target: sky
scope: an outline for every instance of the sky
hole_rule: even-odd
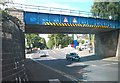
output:
[[[93,0],[11,0],[15,3],[19,3],[33,5],[43,6],[52,7],[61,8],[74,10],[87,11],[89,12],[91,8],[91,7],[93,4]]]

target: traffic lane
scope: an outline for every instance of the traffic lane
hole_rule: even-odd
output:
[[[101,60],[100,58],[96,58],[96,56],[94,55],[92,55],[88,57],[84,56],[86,57],[81,57],[81,61],[79,62],[84,63],[86,63],[84,64],[95,66],[93,65],[97,65],[108,66],[106,67],[112,66],[114,68],[118,67],[115,65],[110,65],[113,64],[118,64],[118,61],[113,61]],[[47,51],[49,54],[50,55],[46,57],[53,57],[53,59],[67,59],[64,57],[66,57],[65,53],[64,53],[60,51],[58,51],[54,52],[49,50]],[[34,53],[30,55],[34,58],[39,58],[43,59],[43,57],[39,57],[40,55],[38,52],[36,53]],[[92,59],[88,58],[91,57],[92,57]],[[45,56],[44,59],[46,58]],[[89,64],[88,62],[89,60]]]
[[[65,53],[58,50],[51,50],[53,51],[49,51],[49,56],[54,57],[52,58],[63,59],[65,58]]]
[[[43,65],[37,63],[30,59],[26,59],[25,62],[26,71],[28,76],[29,81],[37,81],[43,83],[41,82],[48,81],[54,79],[58,79],[62,82],[61,83],[65,81],[67,81],[71,83],[73,83],[71,79],[69,79],[62,75],[48,68]]]
[[[88,80],[95,81],[95,80],[102,81],[107,80],[105,81],[109,80],[108,81],[114,80],[112,81],[118,80],[116,79],[118,75],[117,72],[118,74],[117,61],[116,63],[112,61],[110,62],[111,61],[106,61],[98,60],[94,61],[78,62],[68,61],[65,59],[52,59],[54,60],[49,59],[51,60],[41,61],[41,63],[42,63],[49,66],[59,70],[67,73],[68,74],[72,75],[78,79],[82,80],[87,79],[85,75],[85,78],[84,75],[88,74]],[[109,77],[109,75],[114,76],[113,78]],[[95,78],[91,78],[91,76],[94,77],[96,77],[96,80]],[[92,76],[93,75],[95,76]]]
[[[46,56],[49,56],[49,52],[48,54],[49,50],[39,50],[32,53],[28,54],[26,54],[26,58],[32,58],[30,59],[34,58],[38,59],[42,57],[40,57],[41,55],[40,51],[41,52],[45,52],[44,53],[48,55]]]
[[[41,53],[39,52],[44,52],[49,55],[47,57],[60,58],[65,58],[65,53],[62,52],[57,50],[42,50],[38,51],[34,52],[36,53],[26,54],[32,58],[42,58],[40,57]]]
[[[67,64],[65,63],[66,61],[64,61],[64,59],[63,60],[58,57],[58,54],[61,54],[61,52],[60,51],[56,51],[56,53],[53,52],[51,52],[51,55],[50,56],[52,55],[52,57],[55,57],[54,60],[51,60],[51,59],[47,59],[48,63],[47,62],[45,62],[45,58],[44,58],[44,61],[42,60],[42,62],[45,62],[45,64],[54,68],[62,71],[67,73],[76,76],[76,78],[80,78],[80,77],[83,77],[81,76],[81,72],[84,72],[87,71],[89,75],[90,72],[92,71],[92,72],[94,72],[94,73],[92,73],[94,75],[94,74],[97,74],[100,75],[100,76],[103,75],[102,77],[106,78],[107,79],[109,80],[108,78],[110,78],[108,77],[109,76],[109,72],[104,75],[104,74],[102,74],[103,72],[106,72],[107,71],[107,69],[111,69],[112,67],[113,71],[111,71],[113,74],[114,75],[114,77],[117,77],[115,76],[116,75],[116,72],[113,73],[113,71],[115,71],[116,68],[115,67],[117,66],[115,65],[116,64],[115,62],[107,62],[107,61],[102,61],[102,60],[95,60],[95,61],[90,61],[89,60],[87,61],[87,60],[82,62],[83,64],[76,63],[75,62],[71,64],[68,64],[68,65],[64,65],[64,63]],[[88,68],[86,68],[87,70],[84,69],[84,70],[80,70],[80,68],[78,68],[79,70],[77,70],[76,68],[75,69],[71,67],[76,67],[76,66],[78,67],[78,66],[81,66],[82,65],[82,66],[85,66],[85,65],[90,65],[90,66],[93,66],[89,69],[89,67]],[[102,67],[103,69],[102,69],[98,67],[99,66]],[[95,72],[96,69],[97,68],[98,72]],[[103,78],[97,79],[100,80],[101,79],[102,80],[102,79],[104,80]],[[114,65],[111,65],[111,63],[113,63]],[[110,68],[105,68],[106,66]],[[105,71],[103,71],[103,69],[105,69]],[[99,68],[101,71],[98,70]],[[106,75],[108,78],[106,78]],[[62,56],[60,56],[61,58]],[[58,59],[59,61],[57,61]],[[56,59],[56,62],[55,59]],[[67,70],[67,71],[64,70]],[[102,70],[102,73],[101,73]],[[60,61],[60,60],[62,60]],[[61,62],[61,61],[63,61]],[[56,63],[54,64],[54,63]],[[73,69],[71,70],[71,69]],[[74,70],[76,70],[74,71]],[[78,73],[80,73],[78,74]],[[91,76],[91,74],[90,75]],[[42,58],[41,58],[42,59]],[[70,62],[71,62],[71,61]],[[88,61],[89,61],[89,62]],[[63,62],[63,63],[62,63]],[[75,63],[75,64],[74,64]],[[103,66],[103,67],[102,66]],[[66,67],[67,67],[67,68]],[[98,68],[97,67],[98,67]],[[114,68],[114,69],[113,68]],[[94,76],[93,76],[94,77]],[[98,76],[99,77],[99,76]],[[105,76],[105,77],[104,76]],[[93,78],[94,79],[94,78]],[[114,79],[113,80],[114,80]]]
[[[95,65],[99,65],[108,66],[112,66],[116,67],[116,65],[109,65],[112,64],[118,64],[118,62],[116,61],[107,61],[103,60],[99,57],[95,55],[89,55],[91,56],[87,56],[81,57],[80,63],[84,63],[85,64],[94,66]],[[66,54],[62,52],[57,50],[58,51],[52,52],[54,51],[50,51],[49,50],[50,54],[49,56],[54,58],[57,59],[66,59]],[[89,61],[89,62],[88,63],[88,61]]]
[[[58,70],[59,70],[66,73],[66,74],[71,75],[77,79],[77,80],[80,79],[78,80],[83,80],[84,79],[83,74],[87,72],[87,71],[83,69],[89,65],[82,64],[73,66],[71,66],[74,62],[73,61],[69,61],[65,59],[51,59],[49,60],[36,60],[39,62],[46,65]]]

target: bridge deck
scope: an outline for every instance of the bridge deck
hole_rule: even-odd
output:
[[[64,27],[56,26],[42,25],[31,24],[29,24],[25,26],[25,32],[28,33],[40,33],[49,34],[60,33],[75,34],[89,34],[87,33],[92,34],[98,34],[104,32],[113,31],[114,30],[118,30],[115,28],[108,28],[110,29],[106,28],[96,28],[82,27],[73,27],[65,26],[67,27],[63,26]]]
[[[63,27],[64,26],[74,26],[79,27],[77,26],[84,27],[82,26],[89,27],[93,27],[98,28],[96,27],[103,28],[120,28],[120,22],[111,20],[96,18],[86,17],[76,16],[68,15],[54,14],[46,13],[30,12],[24,12],[24,20],[26,25],[31,24],[46,25],[59,26]]]

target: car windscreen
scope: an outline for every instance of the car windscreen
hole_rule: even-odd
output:
[[[70,53],[70,55],[76,55],[76,53]]]

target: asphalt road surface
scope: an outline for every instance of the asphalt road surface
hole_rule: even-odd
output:
[[[30,79],[33,81],[43,81],[48,80],[50,82],[52,80],[58,80],[57,83],[61,83],[61,81],[94,81],[112,81],[110,82],[114,83],[114,81],[118,81],[118,62],[116,61],[109,61],[103,60],[99,57],[96,56],[92,54],[89,54],[88,50],[82,51],[81,52],[73,49],[71,48],[66,48],[62,49],[58,49],[50,50],[45,50],[47,51],[49,55],[46,57],[39,57],[39,52],[37,52],[27,55],[27,58],[31,58],[32,62],[33,60],[34,65],[32,65],[29,60],[27,63],[27,70],[28,68],[29,72],[33,72]],[[66,60],[65,55],[67,53],[72,52],[70,51],[74,51],[78,53],[81,58],[82,59],[78,62],[73,61],[69,60]],[[38,74],[38,77],[35,73],[34,75],[34,71]],[[37,68],[39,69],[35,70],[33,69]],[[90,56],[85,56],[88,55]],[[41,71],[40,73],[38,72]]]

